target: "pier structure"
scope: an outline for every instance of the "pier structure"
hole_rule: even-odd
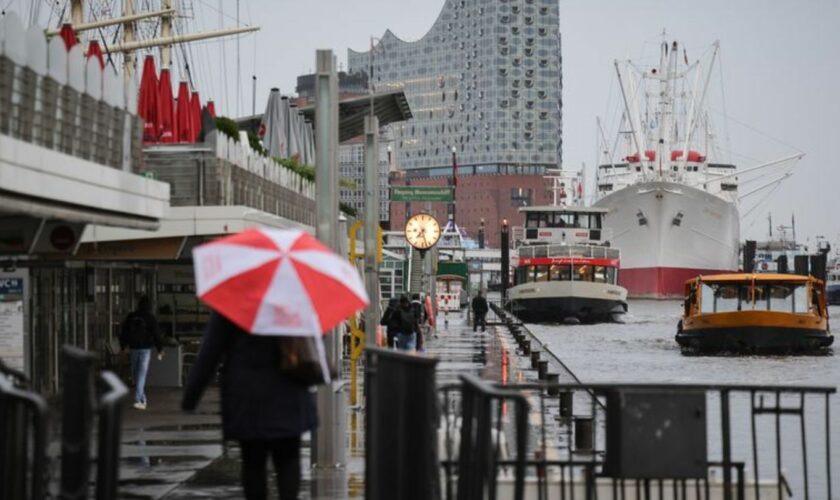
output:
[[[0,21],[0,236],[1,277],[10,287],[4,291],[4,303],[15,311],[3,333],[1,356],[29,376],[35,389],[53,393],[60,385],[59,347],[66,343],[88,348],[96,344],[98,336],[109,332],[110,326],[94,313],[93,300],[107,286],[81,264],[72,261],[81,244],[84,230],[92,224],[110,228],[131,228],[143,234],[158,229],[169,208],[170,185],[141,174],[143,125],[137,114],[136,84],[130,80],[127,85],[115,72],[103,68],[96,58],[85,58],[81,45],[68,50],[60,37],[47,40],[42,29],[36,26],[26,29],[17,14],[7,13]],[[142,286],[130,272],[127,285]],[[102,331],[93,326],[102,321]]]

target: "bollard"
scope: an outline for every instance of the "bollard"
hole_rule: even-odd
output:
[[[537,372],[538,370],[538,379],[541,380],[545,380],[547,375],[548,364],[548,360],[539,360],[538,363]]]
[[[579,451],[584,452],[593,450],[593,419],[590,417],[577,417],[574,421],[575,447],[575,451]]]
[[[537,369],[538,362],[540,359],[540,351],[532,351],[531,354],[531,365],[533,369]]]
[[[553,387],[548,387],[547,392],[548,396],[557,396],[559,393],[559,388],[556,386],[559,382],[559,374],[555,373],[547,373],[546,379],[549,384],[553,384]]]
[[[531,341],[529,340],[523,340],[520,344],[523,354],[527,356],[530,355]]]
[[[571,418],[573,410],[573,391],[565,391],[559,394],[559,416],[562,418]]]

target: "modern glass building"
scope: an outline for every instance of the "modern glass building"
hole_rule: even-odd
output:
[[[404,179],[414,185],[438,184],[452,174],[452,151],[455,147],[458,164],[458,224],[475,234],[478,224],[463,207],[474,200],[462,199],[462,193],[470,193],[471,176],[504,176],[484,184],[483,191],[475,196],[477,202],[485,192],[490,213],[483,209],[476,215],[494,225],[503,217],[516,222],[521,201],[512,199],[522,189],[533,192],[529,205],[548,201],[541,179],[547,168],[558,168],[562,158],[562,90],[559,21],[559,4],[557,0],[446,0],[438,18],[427,34],[417,41],[404,41],[388,30],[374,49],[372,59],[370,52],[348,51],[349,72],[371,75],[369,81],[378,91],[401,87],[407,95],[415,118],[392,126],[397,167],[405,171]],[[398,227],[406,211],[392,202],[391,219],[392,227]]]
[[[451,166],[451,150],[455,146],[459,164],[478,167],[476,173],[497,173],[504,165],[556,167],[561,163],[562,91],[559,22],[558,0],[446,0],[439,17],[426,35],[413,43],[402,40],[388,30],[374,50],[371,83],[379,90],[397,87],[406,90],[415,119],[394,126],[400,167],[406,170],[423,170],[427,176],[447,175],[452,171],[442,167]],[[348,50],[349,73],[370,73],[370,53]]]

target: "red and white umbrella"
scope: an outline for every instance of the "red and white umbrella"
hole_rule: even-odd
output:
[[[302,336],[320,336],[369,303],[362,280],[354,267],[310,235],[298,230],[261,229],[248,230],[195,248],[193,254],[197,294],[205,303],[245,330],[257,335]]]

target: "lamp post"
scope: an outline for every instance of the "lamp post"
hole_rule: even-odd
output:
[[[501,244],[501,297],[502,307],[505,307],[507,300],[507,291],[509,287],[509,270],[510,266],[509,243],[509,237],[508,222],[506,218],[502,220],[500,244]]]
[[[451,214],[451,218],[453,226],[455,226],[456,214],[456,201],[457,179],[457,172],[458,168],[456,154],[457,150],[454,145],[452,148],[452,166],[453,170],[452,181],[452,191]]]

